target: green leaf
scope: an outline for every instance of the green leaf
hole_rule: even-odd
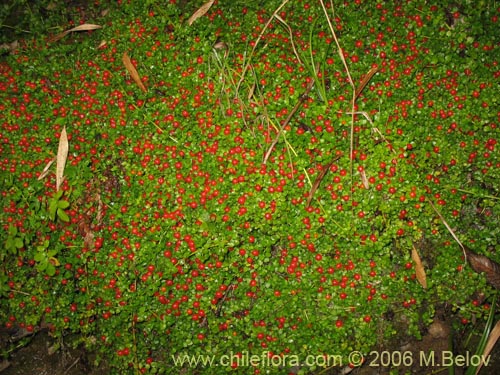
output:
[[[43,252],[37,252],[34,257],[34,260],[37,262],[41,262],[47,259],[46,256],[47,255]]]
[[[47,275],[52,276],[56,275],[55,274],[56,269],[54,265],[52,263],[48,262],[45,269]]]
[[[23,240],[21,238],[17,237],[14,240],[14,244],[15,248],[19,249],[23,247],[24,245]]]
[[[167,262],[167,265],[166,263],[168,270],[167,268],[167,273],[170,274],[172,274],[178,271],[177,267],[173,264],[171,262]]]
[[[59,201],[62,196],[64,192],[63,190],[60,190],[56,192],[53,197],[54,200]]]
[[[56,217],[57,208],[57,204],[58,204],[57,200],[51,200],[49,204],[49,216],[50,220],[54,221]]]
[[[18,232],[17,227],[13,225],[9,225],[8,234],[13,237],[16,236],[17,232]]]
[[[59,200],[57,204],[58,208],[63,209],[65,209],[69,207],[70,205],[68,201],[64,200]]]
[[[5,248],[9,250],[15,249],[15,239],[11,237],[8,237],[5,242]]]
[[[57,215],[59,218],[61,220],[65,222],[69,222],[70,220],[69,216],[66,213],[66,212],[60,209],[57,209]]]

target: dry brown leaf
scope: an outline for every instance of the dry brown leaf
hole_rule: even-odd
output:
[[[56,160],[56,191],[58,191],[63,182],[65,166],[68,154],[69,146],[66,129],[64,126],[61,132]]]
[[[84,239],[84,245],[87,249],[91,249],[94,248],[94,233],[91,231],[89,231],[85,234]]]
[[[19,43],[16,39],[15,41],[8,43],[4,43],[0,45],[0,50],[5,50],[12,54],[13,53],[19,48]]]
[[[125,52],[122,59],[124,65],[134,81],[144,93],[148,91],[142,82],[140,77],[137,71],[131,61],[130,58],[126,52]]]
[[[361,83],[358,86],[355,91],[355,98],[359,98],[357,97],[359,96],[366,85],[370,80],[373,76],[379,69],[378,67],[372,67],[370,70],[363,79]]]
[[[42,180],[48,173],[50,167],[54,162],[56,159],[56,157],[54,157],[48,162],[41,173],[38,178],[38,180]]]
[[[469,263],[471,267],[475,272],[480,273],[484,273],[487,281],[494,287],[497,289],[500,289],[500,264],[492,260],[485,256],[474,253],[473,251],[466,247],[464,247],[465,252]]]
[[[213,4],[215,0],[211,0],[201,6],[198,10],[194,12],[187,22],[190,27],[194,21],[206,14]]]
[[[94,24],[82,24],[71,29],[67,30],[67,32],[82,31],[87,31],[94,30],[102,28],[102,26]]]
[[[426,276],[424,267],[422,263],[419,255],[415,247],[414,245],[411,253],[411,257],[412,259],[415,263],[416,277],[419,282],[425,290],[427,287]]]
[[[71,32],[82,31],[89,31],[98,29],[102,28],[102,26],[94,24],[83,24],[72,28],[54,36],[54,37],[50,38],[49,42],[54,42],[61,39]]]
[[[484,363],[485,364],[486,364],[485,360],[490,354],[499,337],[500,337],[500,321],[498,321],[495,326],[490,333],[489,337],[483,352],[481,356],[482,359],[481,362],[477,368],[475,374],[477,375]]]

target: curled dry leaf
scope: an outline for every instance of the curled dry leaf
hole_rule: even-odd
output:
[[[213,46],[214,49],[216,50],[220,50],[224,51],[224,58],[227,58],[229,54],[229,47],[225,42],[221,41],[218,39]]]
[[[63,127],[59,140],[59,144],[56,159],[56,191],[59,190],[64,178],[64,171],[69,149],[69,145],[67,136],[66,127]]]
[[[372,67],[368,73],[366,74],[361,82],[355,90],[355,98],[357,99],[366,85],[370,80],[373,76],[379,69],[378,67]]]
[[[427,288],[426,275],[425,270],[415,246],[414,245],[411,253],[411,257],[415,264],[416,277],[418,281],[422,286],[425,290]]]
[[[41,173],[37,179],[40,180],[42,180],[48,173],[49,169],[54,162],[55,160],[56,162],[56,157],[54,157],[48,162]]]
[[[497,289],[500,289],[500,264],[494,261],[483,255],[477,254],[468,248],[464,247],[465,252],[469,263],[471,267],[475,272],[480,273],[484,273],[487,281],[491,285]]]
[[[98,29],[102,28],[102,26],[94,24],[83,24],[81,25],[80,25],[65,31],[61,33],[56,35],[50,39],[49,38],[49,42],[54,42],[61,39],[71,32],[84,31],[89,31]]]
[[[215,49],[224,49],[224,50],[228,49],[228,45],[225,42],[221,41],[217,40],[213,47]]]
[[[124,65],[134,81],[144,93],[148,91],[142,82],[140,77],[137,71],[132,63],[130,58],[126,52],[125,52],[122,59]]]
[[[188,20],[187,22],[190,27],[194,21],[206,14],[213,4],[214,2],[214,0],[210,0],[201,6],[198,10],[194,12]]]

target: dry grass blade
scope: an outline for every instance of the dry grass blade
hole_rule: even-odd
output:
[[[415,264],[416,277],[418,281],[422,286],[425,290],[427,288],[426,275],[425,270],[422,263],[419,255],[414,245],[411,253],[411,257]]]
[[[352,88],[351,109],[350,136],[349,154],[350,164],[350,180],[351,189],[353,186],[354,154],[354,130],[355,114],[354,116],[356,97],[356,88],[350,72],[350,70],[344,55],[343,49],[342,49],[337,36],[326,7],[323,0],[320,0],[320,3],[336,46],[337,46],[338,53],[346,72],[348,79],[348,81]],[[334,9],[334,5],[332,0],[330,0],[330,6],[332,13],[335,13]]]
[[[297,51],[294,43],[292,30],[288,24],[277,14],[275,14],[274,17],[280,21],[287,29],[289,33],[290,37],[290,40],[294,53],[297,58],[298,61],[302,66],[303,64]]]
[[[104,217],[104,204],[101,198],[101,196],[99,192],[96,193],[96,198],[95,198],[97,201],[98,202],[97,213],[96,217],[98,225],[101,225]]]
[[[263,36],[265,32],[274,18],[280,11],[290,0],[284,0],[276,10],[273,13],[262,29],[254,44],[250,53],[248,57],[247,62],[244,67],[239,81],[236,90],[238,92],[241,85],[245,78],[246,73],[251,65],[251,60],[259,43]]]
[[[467,260],[467,254],[466,250],[464,246],[455,234],[454,232],[441,214],[434,205],[431,200],[428,200],[429,203],[447,229],[450,233],[454,239],[462,249],[464,254],[465,260]]]
[[[131,61],[130,58],[126,52],[125,52],[122,59],[124,65],[134,81],[144,93],[148,91],[142,82],[140,77],[137,71]]]
[[[56,157],[55,157],[51,159],[44,168],[43,170],[37,179],[37,180],[41,180],[47,176],[49,169],[54,162],[56,161]]]
[[[254,82],[250,88],[247,98],[249,100],[251,100],[254,95],[256,87],[256,83]]]
[[[211,0],[201,6],[198,10],[194,12],[188,20],[187,22],[190,27],[198,18],[199,18],[206,14],[213,4],[215,0]]]
[[[62,184],[64,177],[64,171],[69,149],[69,145],[67,135],[66,128],[64,126],[59,139],[59,143],[58,150],[56,160],[56,191],[59,191],[60,187]]]
[[[94,24],[83,24],[72,28],[54,36],[54,37],[50,38],[49,42],[54,42],[61,39],[71,32],[85,31],[89,31],[98,29],[102,28],[102,26]]]
[[[493,329],[490,334],[487,342],[483,352],[481,356],[481,362],[477,368],[475,374],[477,375],[485,362],[485,358],[487,358],[490,354],[499,337],[500,337],[500,321],[498,321]]]
[[[361,170],[360,173],[361,178],[363,185],[366,188],[364,189],[369,189],[370,185],[369,184],[368,177],[367,179],[366,174],[364,170]]]
[[[339,56],[344,66],[348,79],[349,84],[351,85],[354,91],[353,94],[353,99],[351,104],[354,104],[355,100],[354,94],[355,90],[354,82],[351,76],[350,71],[345,58],[344,53],[341,47],[334,28],[332,24],[326,7],[323,1],[324,0],[320,0],[321,5],[325,15],[326,20],[330,30],[335,42]],[[330,9],[334,10],[332,2]]]
[[[324,178],[332,165],[336,161],[340,158],[340,156],[336,156],[333,160],[328,163],[322,170],[320,174],[318,175],[309,192],[308,197],[306,204],[306,207],[309,207],[312,200],[316,191]]]

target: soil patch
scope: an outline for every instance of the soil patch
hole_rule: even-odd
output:
[[[50,337],[46,331],[42,331],[35,334],[27,345],[12,352],[10,358],[6,360],[0,361],[0,375],[109,375],[109,369],[104,368],[96,368],[91,364],[93,363],[92,354],[81,348],[63,347],[51,354],[54,343],[54,339]],[[12,335],[8,332],[4,331],[0,333],[0,342],[7,343],[12,340]]]

